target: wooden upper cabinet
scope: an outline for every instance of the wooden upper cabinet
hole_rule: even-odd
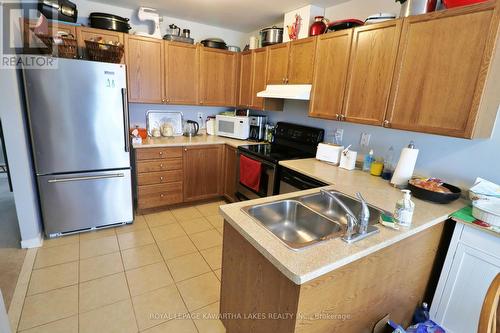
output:
[[[205,145],[203,146],[190,146],[184,148],[184,156],[183,160],[184,166],[184,201],[192,201],[213,198],[223,195],[223,174],[222,170],[223,162],[223,145]]]
[[[288,72],[289,49],[290,43],[283,43],[274,45],[268,47],[268,55],[267,78],[267,84],[283,84],[285,83]]]
[[[89,40],[93,38],[101,37],[105,41],[120,42],[123,46],[124,42],[124,33],[106,30],[102,29],[98,29],[87,27],[76,27],[76,34],[77,38],[78,46],[80,50],[80,55],[88,60],[88,56],[86,50],[85,40]],[[122,57],[121,63],[125,63],[125,57]]]
[[[432,15],[409,17],[404,22],[391,98],[391,108],[388,119],[390,127],[414,131],[470,138],[473,134],[477,114],[498,30],[498,18],[493,5],[487,5],[465,7],[455,10],[437,12]],[[498,106],[497,102],[494,109]]]
[[[382,125],[386,114],[397,53],[402,24],[402,20],[392,20],[386,22],[364,26],[354,29],[348,78],[348,83],[345,100],[344,111],[345,120],[358,123],[377,125]]]
[[[165,87],[165,102],[173,104],[184,104],[195,105],[198,103],[199,67],[199,59],[198,48],[193,45],[183,43],[165,42],[164,48],[165,50],[165,73],[164,77]]]
[[[200,93],[199,104],[217,106],[234,106],[238,103],[236,101],[237,81],[237,66],[238,62],[236,53],[212,48],[200,47]]]
[[[252,102],[252,66],[253,56],[254,56],[252,51],[246,51],[241,53],[239,77],[240,81],[238,99],[238,105],[246,108],[250,106]]]
[[[315,57],[315,50],[317,38],[315,37],[309,37],[311,38],[302,39],[290,42],[289,51],[288,73],[286,79],[286,84],[311,84],[313,79],[313,72]]]
[[[342,112],[348,69],[353,29],[348,29],[337,32],[321,35],[317,41],[316,54],[316,58],[314,68],[314,74],[309,111],[309,116],[327,119],[340,120],[339,117]]]
[[[125,46],[127,65],[128,89],[130,102],[147,103],[161,103],[163,99],[163,40],[137,36],[125,34]]]

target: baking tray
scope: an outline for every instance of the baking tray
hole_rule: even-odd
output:
[[[146,126],[148,135],[152,137],[152,129],[156,127],[160,128],[162,124],[169,121],[172,125],[174,133],[174,136],[181,136],[183,133],[183,112],[170,111],[152,110],[148,110],[146,113]]]

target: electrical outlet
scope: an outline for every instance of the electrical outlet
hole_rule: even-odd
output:
[[[202,112],[198,112],[197,115],[197,119],[199,120],[204,119],[204,114]]]
[[[340,128],[336,128],[338,129],[335,129],[334,136],[337,142],[334,143],[341,144],[342,144],[343,140],[343,134],[344,130]]]
[[[360,145],[362,147],[368,147],[370,143],[371,135],[372,134],[367,133],[363,133],[361,134]]]

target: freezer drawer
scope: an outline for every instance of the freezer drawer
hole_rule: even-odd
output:
[[[40,176],[38,178],[42,212],[46,236],[52,237],[58,234],[113,224],[133,221],[133,212],[131,178],[131,173],[129,169],[101,172],[96,172]]]

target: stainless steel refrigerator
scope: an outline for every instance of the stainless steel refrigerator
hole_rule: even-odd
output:
[[[48,237],[58,236],[70,232],[81,231],[133,221],[133,209],[130,161],[129,122],[125,65],[58,58],[58,69],[23,69],[28,116],[35,170],[36,174],[45,233]]]

